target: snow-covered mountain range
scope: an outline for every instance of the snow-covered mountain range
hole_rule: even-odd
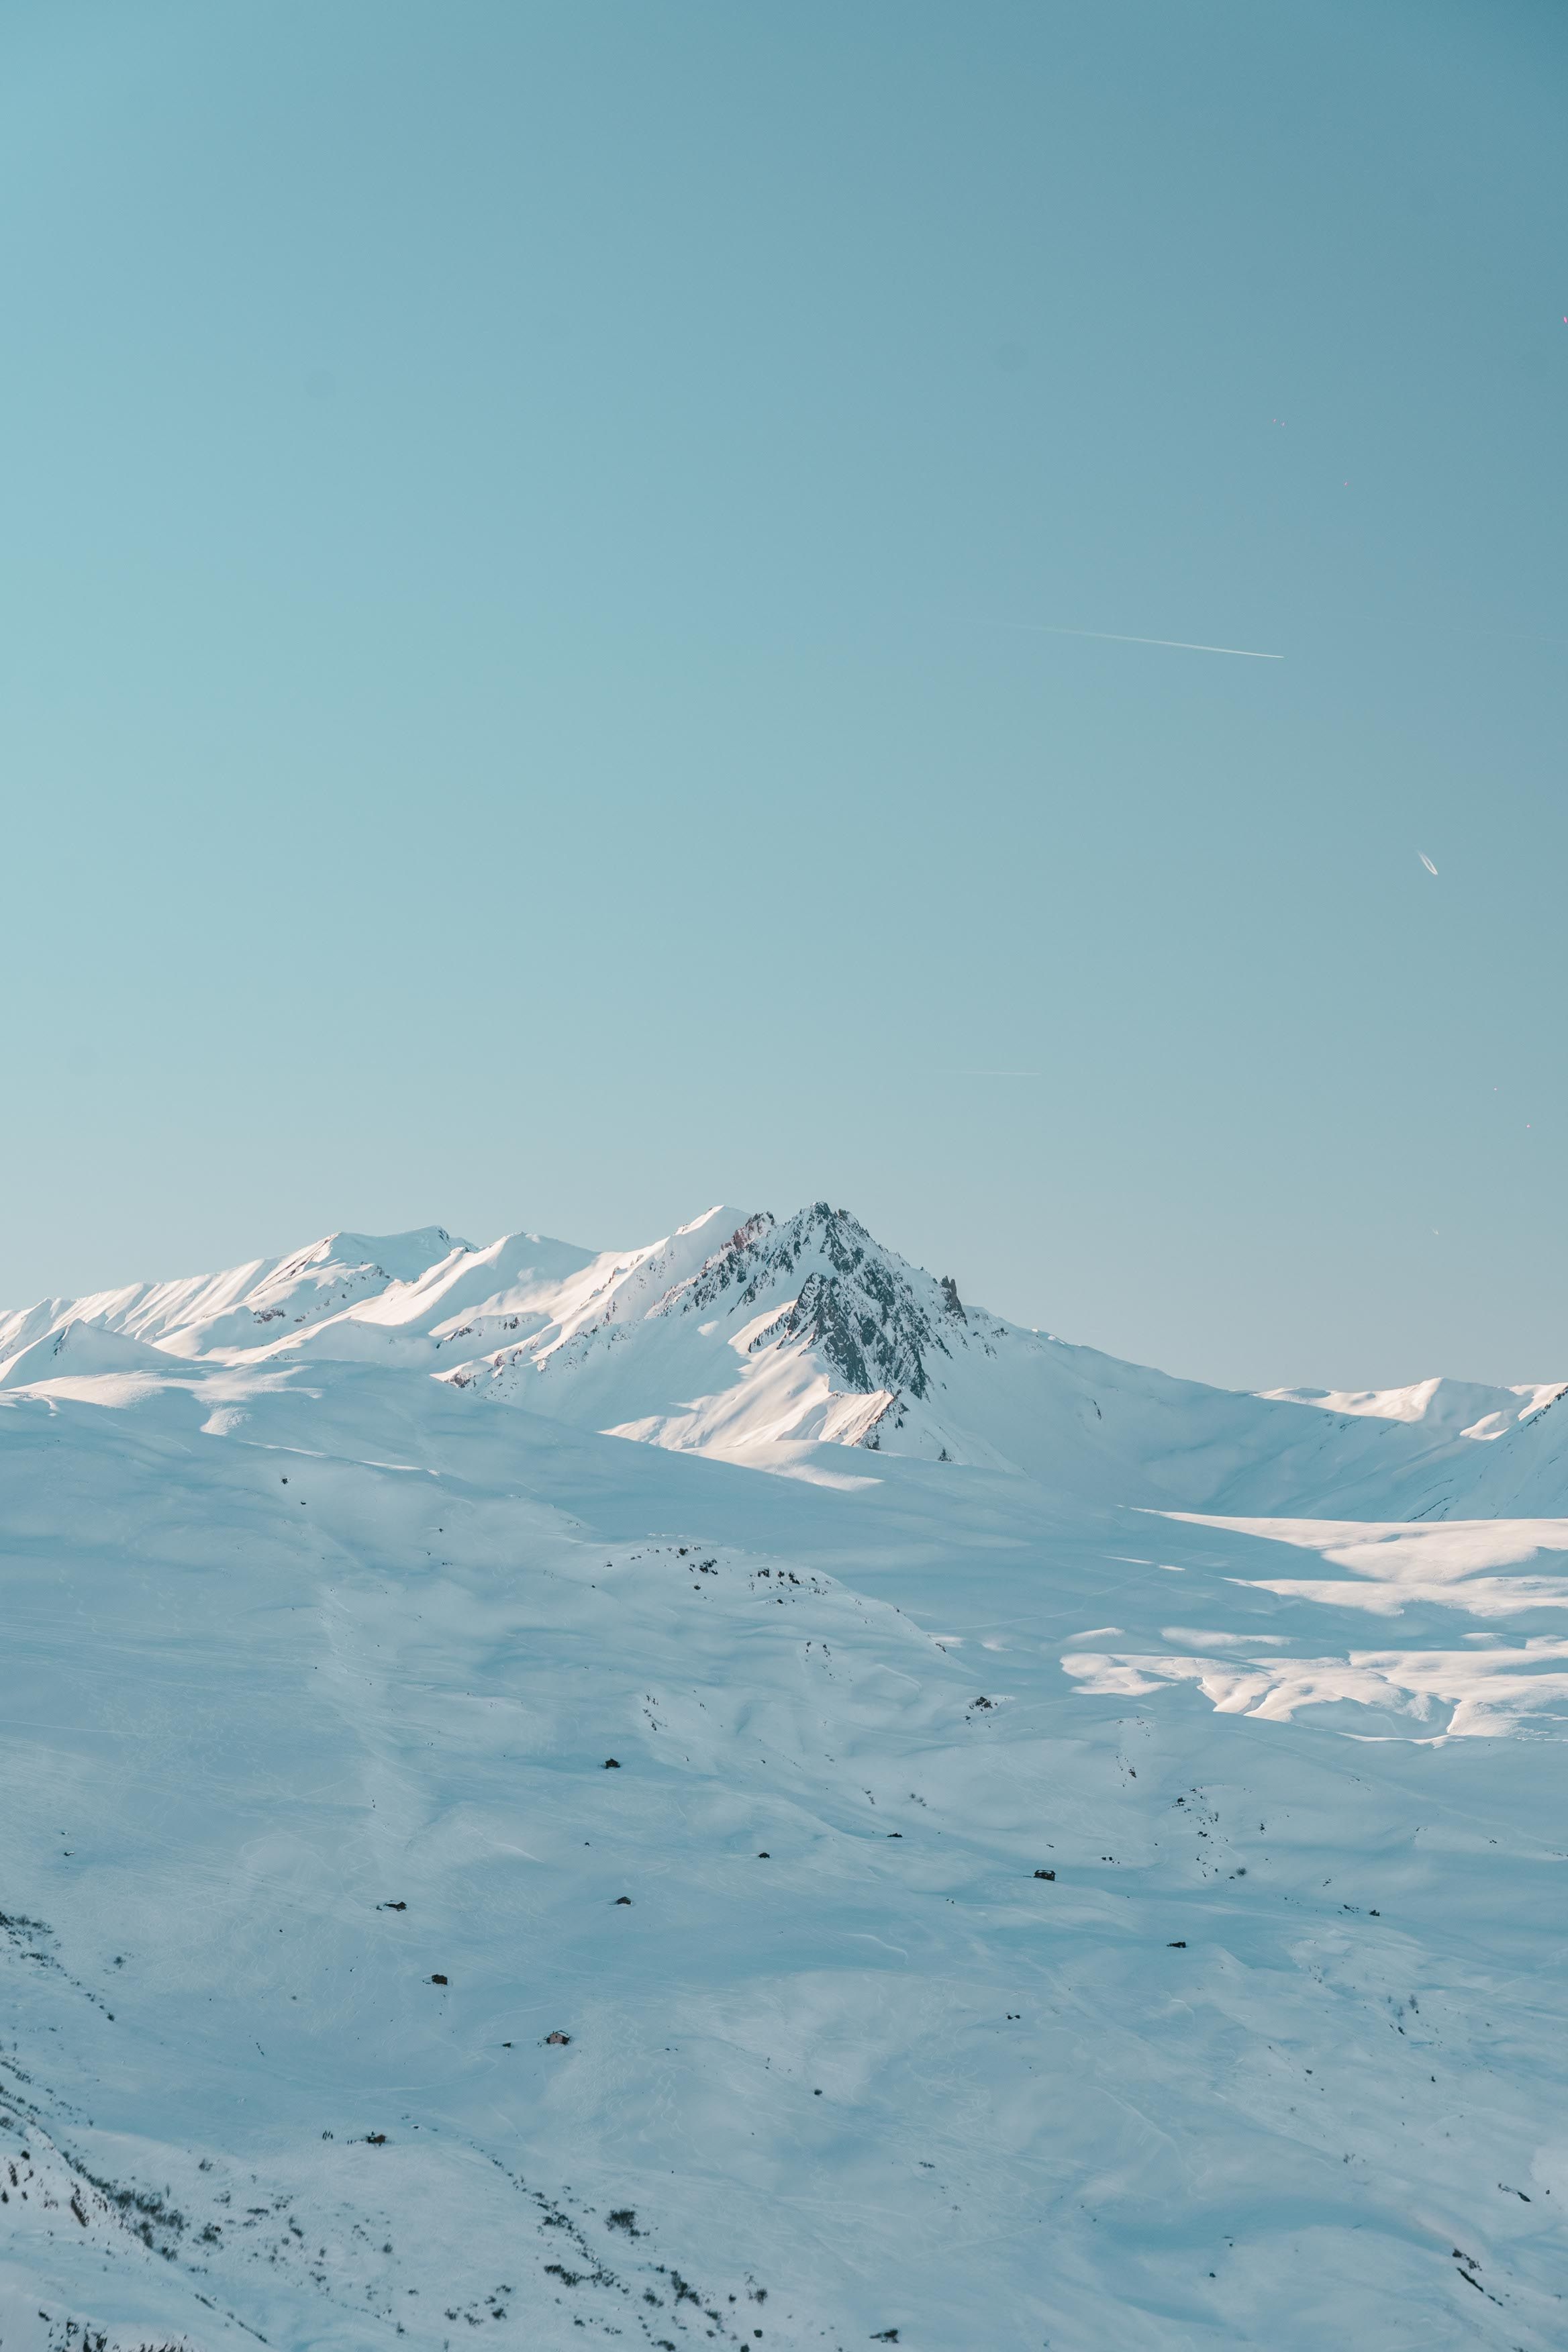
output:
[[[0,2347],[6,2352],[276,2347],[626,2346],[1200,2352],[1221,2347],[1558,2347],[1564,2337],[1563,1763],[1568,1730],[1568,1418],[1563,1381],[1253,1396],[1184,1381],[1006,1323],[820,1202],[789,1218],[718,1209],[647,1247],[600,1253],[521,1233],[478,1247],[437,1226],[390,1238],[342,1234],[280,1258],[0,1315]]]
[[[786,1442],[826,1443],[1026,1474],[1071,1494],[1274,1510],[1368,1505],[1446,1516],[1460,1506],[1541,1509],[1568,1502],[1568,1413],[1549,1417],[1568,1381],[1500,1389],[1439,1377],[1388,1391],[1236,1393],[1174,1378],[1004,1321],[877,1242],[851,1213],[820,1202],[785,1220],[718,1206],[663,1239],[626,1252],[594,1252],[524,1232],[477,1247],[437,1226],[384,1238],[340,1232],[310,1247],[208,1276],[147,1284],[0,1315],[0,1387],[19,1388],[87,1373],[167,1377],[169,1355],[195,1365],[278,1369],[345,1360],[427,1374],[469,1394],[628,1438],[742,1460]]]

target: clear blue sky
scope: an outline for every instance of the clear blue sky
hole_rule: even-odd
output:
[[[387,0],[14,0],[0,20],[0,718],[5,1303],[274,1251],[333,1227],[538,1228],[596,1244],[644,1240],[720,1197],[784,1211],[824,1194],[998,1311],[1174,1370],[1241,1383],[1568,1373],[1563,1228],[1568,404],[1568,18],[1556,0],[1285,0],[1285,5],[730,4]],[[1042,633],[1026,623],[1279,652],[1271,663]]]

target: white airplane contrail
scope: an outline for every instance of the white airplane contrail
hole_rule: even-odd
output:
[[[1439,871],[1425,852],[1418,851],[1417,855],[1422,864],[1430,874],[1436,877]]]
[[[1001,621],[988,625],[1017,629],[1032,633],[1069,635],[1104,641],[1129,643],[1183,650],[1193,650],[1240,657],[1279,661],[1286,657],[1280,654],[1183,641],[1156,639],[1143,636],[1023,622]]]

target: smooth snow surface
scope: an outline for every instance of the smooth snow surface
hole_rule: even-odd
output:
[[[747,2346],[1146,2352],[1215,2347],[1559,2347],[1566,2340],[1563,1742],[1568,1721],[1568,1423],[1559,1383],[1241,1397],[1003,1324],[820,1203],[786,1222],[724,1209],[645,1249],[598,1254],[523,1234],[479,1249],[436,1227],[1,1316],[0,2347],[392,2347]]]

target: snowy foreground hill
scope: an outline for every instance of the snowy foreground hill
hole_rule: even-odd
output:
[[[0,1316],[0,2348],[241,2347],[690,2346],[1184,2352],[1186,2347],[1560,2347],[1568,2341],[1564,1738],[1568,1736],[1568,1417],[1563,1383],[1243,1396],[1167,1377],[1000,1321],[820,1203],[786,1222],[721,1210],[646,1249],[602,1255],[521,1234],[478,1249],[437,1228],[383,1240],[343,1234],[283,1259]]]

